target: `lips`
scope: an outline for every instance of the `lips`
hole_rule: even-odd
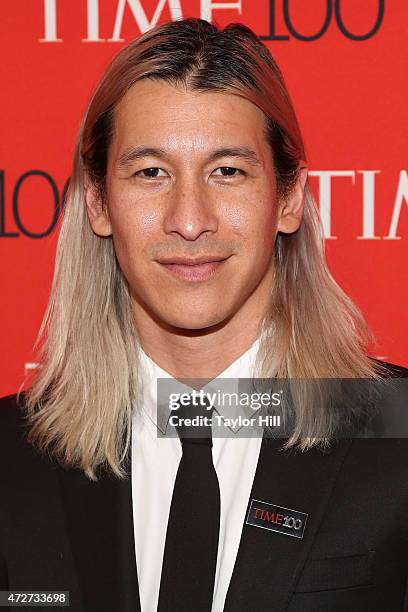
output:
[[[159,263],[167,265],[170,264],[185,265],[190,266],[216,262],[223,261],[228,258],[226,256],[218,255],[208,255],[194,258],[190,258],[177,256],[173,257],[159,259]]]
[[[175,257],[162,259],[158,262],[167,272],[181,280],[189,282],[201,282],[210,280],[215,277],[220,270],[225,264],[228,258],[224,256],[202,256],[197,258]]]

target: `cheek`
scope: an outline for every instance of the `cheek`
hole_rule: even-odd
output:
[[[148,202],[144,199],[134,197],[130,192],[124,191],[112,194],[109,200],[109,211],[112,227],[113,237],[116,244],[124,245],[127,251],[140,251],[145,243],[159,231],[161,220],[160,207]]]
[[[258,254],[267,250],[272,249],[277,227],[277,205],[274,193],[267,190],[254,190],[246,197],[239,198],[239,201],[223,206],[222,216],[227,225],[236,235],[240,237],[248,251]]]

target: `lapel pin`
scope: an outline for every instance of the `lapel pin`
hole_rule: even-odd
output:
[[[296,538],[302,539],[303,537],[308,514],[306,513],[254,499],[251,499],[250,507],[247,515],[246,524],[266,529]]]

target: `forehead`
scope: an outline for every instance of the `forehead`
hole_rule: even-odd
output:
[[[198,92],[175,86],[162,80],[144,79],[133,85],[117,105],[114,118],[115,130],[112,144],[118,149],[131,145],[146,144],[166,146],[175,148],[188,146],[198,150],[221,145],[247,144],[260,151],[268,147],[265,138],[265,116],[257,106],[240,96],[230,93],[210,91]]]

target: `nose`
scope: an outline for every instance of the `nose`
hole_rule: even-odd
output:
[[[166,208],[164,219],[164,231],[168,234],[177,234],[187,240],[194,241],[202,234],[207,232],[212,233],[216,232],[218,228],[218,221],[215,208],[215,203],[208,192],[205,183],[197,179],[190,178],[188,180],[184,180],[173,186]]]

